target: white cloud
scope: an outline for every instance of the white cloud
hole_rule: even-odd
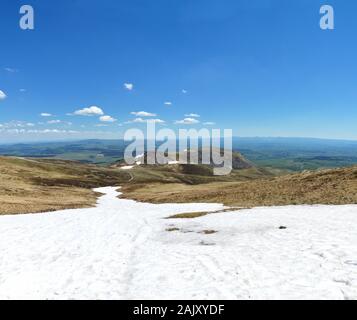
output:
[[[58,124],[62,122],[61,120],[51,120],[46,122],[49,124]]]
[[[164,105],[168,106],[172,106],[172,102],[171,101],[167,101],[163,103],[165,104]]]
[[[157,123],[161,124],[165,123],[165,121],[161,119],[150,119],[146,121],[152,123]]]
[[[123,85],[126,90],[131,91],[134,89],[134,85],[131,83],[124,83],[124,85]]]
[[[61,134],[70,133],[78,133],[78,131],[71,130],[67,130],[51,129],[46,129],[42,130],[27,130],[27,133],[37,133],[42,134],[59,133],[63,133]]]
[[[131,114],[136,116],[139,117],[152,117],[157,116],[156,114],[143,111],[138,111],[140,112],[131,112]]]
[[[45,117],[52,117],[53,115],[49,113],[41,113],[40,116]]]
[[[90,107],[75,111],[74,114],[74,115],[87,116],[95,116],[104,115],[104,113],[102,109],[96,106],[92,106]]]
[[[131,122],[136,123],[146,123],[148,122],[153,123],[165,123],[165,121],[160,119],[147,119],[137,118],[135,119]]]
[[[100,117],[100,121],[105,122],[115,122],[118,120],[108,115],[105,115]]]
[[[193,113],[189,113],[191,114],[185,114],[185,117],[199,118],[200,116],[200,115]]]
[[[217,123],[213,122],[205,122],[202,124],[207,125],[214,125]]]
[[[6,130],[1,130],[4,132],[12,134],[16,134],[28,132],[24,129],[8,129]]]
[[[137,118],[135,119],[131,122],[138,123],[145,123],[147,120],[141,118]]]
[[[18,70],[13,68],[9,68],[7,67],[5,68],[4,69],[4,70],[11,73],[15,73],[19,71]]]
[[[174,122],[177,124],[183,124],[187,125],[192,124],[197,124],[200,122],[196,119],[192,118],[185,118],[185,119]]]
[[[1,90],[0,91],[0,100],[2,100],[6,99],[7,95]]]
[[[18,121],[14,120],[15,121],[12,121],[2,124],[1,127],[6,128],[20,128],[31,127],[35,126],[35,124],[27,122],[22,121]]]

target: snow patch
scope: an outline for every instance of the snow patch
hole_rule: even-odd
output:
[[[119,168],[122,170],[130,170],[134,168],[134,166],[123,166]]]
[[[222,210],[223,206],[219,204],[148,204],[118,198],[119,192],[113,187],[95,189],[103,194],[98,200],[97,208],[69,210],[31,215],[5,216],[0,217],[0,299],[357,299],[357,260],[356,205],[338,206],[297,206],[258,208],[207,215],[196,219],[163,219],[169,216],[180,213]]]

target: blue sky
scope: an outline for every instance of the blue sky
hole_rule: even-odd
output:
[[[144,127],[140,119],[157,119],[158,125],[172,128],[193,127],[231,128],[237,136],[282,136],[357,139],[357,42],[356,1],[280,0],[172,0],[138,1],[104,0],[100,1],[78,0],[62,0],[56,5],[53,1],[39,0],[18,1],[14,0],[2,0],[0,6],[1,45],[0,50],[0,89],[4,95],[0,102],[0,142],[78,138],[119,138],[129,127]],[[24,31],[19,28],[19,7],[26,3],[34,6],[35,14],[35,31]],[[320,6],[327,3],[335,8],[335,31],[324,31],[319,28]],[[90,109],[92,116],[84,115],[92,105],[100,109]],[[144,114],[131,114],[140,110],[153,115]],[[52,114],[45,118],[42,113]]]

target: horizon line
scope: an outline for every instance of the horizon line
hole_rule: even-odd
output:
[[[124,138],[86,138],[80,139],[60,139],[42,140],[24,141],[2,142],[0,140],[0,145],[7,145],[28,144],[55,143],[64,143],[68,142],[69,143],[87,141],[124,141]],[[325,141],[348,142],[356,142],[357,144],[357,139],[333,138],[306,137],[292,136],[232,136],[232,139],[277,139],[275,140],[282,139],[286,139],[291,140],[295,139],[302,140],[315,140]],[[147,138],[143,140],[148,140]],[[178,139],[174,139],[177,141]]]

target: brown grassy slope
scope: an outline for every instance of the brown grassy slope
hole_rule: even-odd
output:
[[[130,179],[130,175],[126,172],[99,167],[92,165],[87,165],[69,161],[52,160],[27,159],[11,157],[0,157],[0,214],[8,214],[31,213],[72,208],[80,208],[93,206],[96,202],[97,194],[90,189],[95,187],[120,185]]]
[[[348,168],[334,169],[294,174],[272,178],[238,182],[216,182],[198,185],[191,185],[174,183],[172,184],[160,184],[156,183],[150,184],[126,185],[123,189],[125,197],[141,201],[158,203],[173,202],[179,203],[186,202],[217,202],[232,206],[241,206],[245,207],[305,204],[353,204],[357,203],[357,166]]]
[[[133,176],[133,178],[130,184],[167,183],[182,183],[195,185],[196,184],[203,184],[215,182],[224,182],[231,181],[229,182],[242,181],[264,178],[274,176],[271,173],[263,169],[252,167],[252,168],[237,170],[233,170],[231,174],[227,176],[213,176],[213,168],[201,165],[183,165],[147,165],[137,166],[127,172]]]
[[[59,210],[64,209],[89,207],[95,204],[97,196],[91,189],[96,187],[132,184],[169,183],[204,184],[219,181],[235,181],[267,176],[270,173],[254,168],[238,171],[227,177],[212,177],[212,168],[196,166],[139,166],[128,172],[117,167],[107,168],[70,161],[50,159],[44,159],[9,157],[0,157],[0,214],[9,214],[30,213]]]
[[[11,157],[0,157],[0,214],[30,213],[75,208],[89,207],[95,204],[97,196],[91,189],[95,187],[122,185],[126,198],[133,198],[137,200],[157,203],[168,202],[220,202],[229,205],[242,207],[299,204],[342,204],[357,203],[357,167],[300,173],[273,178],[270,172],[257,168],[251,168],[240,170],[235,170],[230,176],[222,177],[215,177],[211,175],[210,169],[202,167],[162,166],[140,166],[128,171],[121,170],[117,168],[112,169],[63,160],[27,159]]]

